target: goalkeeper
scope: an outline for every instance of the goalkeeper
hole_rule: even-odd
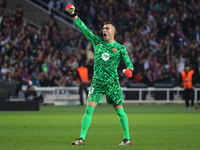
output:
[[[125,113],[122,105],[124,101],[121,89],[119,82],[119,76],[118,78],[117,68],[121,58],[122,58],[127,68],[123,70],[126,76],[130,77],[132,76],[133,66],[128,55],[127,51],[124,46],[118,43],[114,40],[114,36],[116,31],[115,25],[110,22],[105,22],[103,28],[103,39],[93,34],[76,14],[75,12],[75,8],[72,4],[66,5],[66,9],[70,15],[74,20],[75,23],[89,41],[93,45],[94,49],[95,58],[94,59],[94,73],[92,81],[88,95],[86,108],[85,113],[82,119],[82,122],[80,138],[72,142],[72,145],[85,145],[85,140],[86,134],[91,123],[92,115],[94,110],[98,103],[101,103],[104,93],[106,97],[107,104],[112,104],[115,110],[119,117],[120,122],[124,132],[124,140],[118,145],[131,145],[132,143],[129,133],[129,128],[128,119],[126,113]]]

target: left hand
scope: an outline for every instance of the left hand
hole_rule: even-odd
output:
[[[128,69],[124,69],[123,72],[123,74],[124,72],[126,76],[130,78],[131,76],[132,78],[132,70]]]

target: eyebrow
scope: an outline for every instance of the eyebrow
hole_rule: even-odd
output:
[[[110,27],[103,27],[103,29],[108,29]]]

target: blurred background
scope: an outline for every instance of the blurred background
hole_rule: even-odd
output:
[[[45,103],[58,105],[73,104],[79,104],[79,97],[78,90],[79,84],[77,80],[77,69],[79,63],[84,63],[87,67],[89,71],[89,78],[92,79],[94,57],[93,48],[76,26],[71,18],[65,10],[66,5],[70,3],[74,4],[78,15],[92,32],[101,37],[103,22],[109,20],[113,21],[117,27],[116,41],[125,46],[128,52],[135,69],[132,78],[127,78],[121,71],[126,67],[122,60],[118,67],[118,72],[122,88],[126,102],[140,103],[147,102],[172,102],[183,103],[181,95],[182,89],[173,88],[177,85],[180,73],[184,70],[185,63],[190,64],[196,75],[196,80],[195,101],[199,99],[200,68],[200,0],[96,0],[92,1],[80,0],[19,0],[15,1],[11,0],[0,0],[0,40],[1,44],[0,49],[0,82],[0,95],[1,101],[18,100],[25,100],[24,92],[30,86],[34,86],[38,95],[43,95]]]

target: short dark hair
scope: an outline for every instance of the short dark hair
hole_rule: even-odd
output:
[[[191,67],[190,64],[191,63],[185,63],[185,67]]]
[[[79,66],[79,67],[84,66],[85,67],[86,66],[86,62],[81,60],[81,61],[78,62]]]
[[[114,25],[114,27],[116,31],[116,26],[114,22],[110,21],[106,21],[105,23],[104,21],[104,25],[111,24],[113,27]]]

